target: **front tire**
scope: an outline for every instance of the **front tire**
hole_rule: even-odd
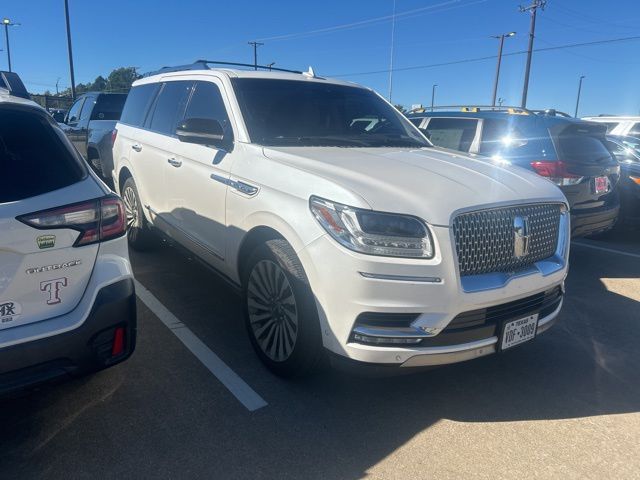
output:
[[[131,248],[138,251],[142,251],[149,250],[153,244],[153,235],[142,210],[142,206],[134,179],[130,177],[126,179],[122,189],[122,197],[125,207],[128,235],[128,242]]]
[[[302,376],[312,371],[317,364],[322,352],[321,332],[315,300],[302,265],[290,244],[282,239],[268,240],[253,251],[249,259],[243,276],[245,320],[250,339],[255,351],[264,364],[274,373],[283,377],[291,377]]]

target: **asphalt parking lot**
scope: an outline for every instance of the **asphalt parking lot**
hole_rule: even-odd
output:
[[[557,326],[534,341],[504,354],[457,365],[390,378],[369,378],[325,369],[306,381],[286,382],[266,372],[253,353],[242,323],[240,302],[231,289],[195,261],[168,245],[148,254],[131,254],[137,279],[149,292],[145,302],[154,297],[175,317],[171,329],[140,300],[138,350],[128,362],[95,375],[0,401],[0,478],[248,478],[559,478],[639,478],[640,472],[640,315],[640,230],[630,230],[603,240],[583,240],[573,245],[566,300]],[[192,332],[199,344],[186,341],[223,379],[222,383],[183,343],[185,331]]]

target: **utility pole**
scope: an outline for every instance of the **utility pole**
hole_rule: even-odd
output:
[[[431,112],[435,111],[434,110],[435,91],[438,85],[439,84],[433,84],[432,89],[431,106]]]
[[[574,116],[576,119],[578,116],[579,103],[580,101],[581,91],[583,80],[585,77],[585,75],[581,75],[579,78],[579,82],[577,96],[575,111]]]
[[[254,70],[258,70],[257,52],[257,48],[264,45],[265,44],[260,42],[254,41],[250,41],[252,42],[248,42],[248,44],[253,46],[254,54]]]
[[[60,77],[58,77],[56,81],[56,95],[59,96],[59,85]]]
[[[528,48],[523,89],[521,105],[522,108],[526,108],[531,64],[535,31],[537,9],[544,9],[547,0],[533,0],[531,4],[526,7],[520,6],[520,12],[530,12],[531,21],[530,22],[530,27]]]
[[[396,5],[396,0],[393,0],[393,9],[392,20],[391,39],[390,57],[389,78],[389,88],[388,101],[391,102],[392,98],[393,74],[394,47],[395,27]]]
[[[18,26],[21,24],[11,22],[11,20],[7,18],[2,19],[2,23],[4,26],[5,32],[5,36],[7,51],[8,69],[10,73],[12,70],[12,68],[10,50],[9,36],[8,31],[8,27],[13,26]]]
[[[499,46],[497,62],[496,73],[494,83],[493,93],[492,98],[492,106],[494,106],[495,108],[497,95],[498,86],[501,64],[502,54],[505,37],[506,38],[515,36],[516,32],[509,32],[509,33],[496,36],[492,36],[492,38],[499,39]]]
[[[64,0],[65,13],[66,21],[66,26],[68,49],[68,53],[70,73],[71,87],[72,100],[75,100],[76,96],[75,81],[73,61],[72,48],[71,36],[69,15],[68,0]]]

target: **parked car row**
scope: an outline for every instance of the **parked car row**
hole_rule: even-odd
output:
[[[207,61],[191,65],[163,69],[135,82],[128,96],[90,93],[76,99],[60,126],[28,97],[16,74],[0,93],[0,165],[15,181],[0,195],[0,227],[11,234],[0,239],[0,301],[0,392],[68,374],[80,374],[114,365],[132,354],[136,339],[135,296],[125,239],[134,250],[153,248],[156,235],[169,237],[218,273],[243,296],[245,326],[258,357],[277,375],[296,376],[311,371],[325,353],[337,363],[406,368],[454,363],[504,351],[530,340],[553,325],[562,306],[571,235],[595,234],[612,228],[619,211],[620,167],[614,144],[623,149],[625,159],[637,158],[635,140],[606,137],[606,127],[573,119],[550,111],[480,109],[403,115],[369,88],[304,72],[216,68]],[[81,158],[110,181],[122,200],[111,192]],[[624,172],[633,180],[635,161],[622,160]]]

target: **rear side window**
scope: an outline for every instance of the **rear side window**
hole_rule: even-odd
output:
[[[182,117],[193,82],[187,81],[176,81],[165,83],[159,95],[154,108],[149,126],[150,129],[156,132],[167,135],[174,135],[177,123]]]
[[[119,120],[121,116],[127,96],[118,94],[102,94],[98,98],[91,117],[92,120]]]
[[[50,192],[73,184],[81,180],[85,174],[85,170],[62,141],[62,133],[52,126],[49,119],[36,113],[0,107],[0,169],[3,179],[0,189],[0,203],[16,201]]]
[[[195,85],[195,89],[190,100],[185,113],[184,118],[200,118],[217,120],[222,126],[225,132],[229,131],[230,127],[229,118],[218,86],[210,82],[202,82],[198,81]]]
[[[160,85],[156,83],[154,84],[147,84],[133,87],[126,99],[120,119],[121,122],[132,126],[142,127],[150,106],[158,90]]]
[[[453,118],[432,118],[425,129],[423,129],[427,136],[435,145],[468,153],[476,133],[477,119]]]

